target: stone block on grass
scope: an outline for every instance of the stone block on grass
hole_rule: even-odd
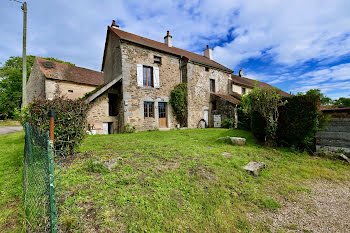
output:
[[[262,162],[260,162],[252,161],[248,163],[244,168],[245,170],[249,172],[255,176],[258,176],[260,173],[262,169],[266,168],[266,164]]]
[[[237,137],[230,137],[230,139],[232,143],[232,144],[237,145],[245,145],[246,141],[246,140],[245,138]]]

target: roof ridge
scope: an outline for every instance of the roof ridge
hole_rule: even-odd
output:
[[[133,37],[137,37],[148,42],[155,43],[160,46],[155,46],[144,44],[143,45],[155,48],[165,52],[178,55],[187,57],[186,55],[178,54],[179,53],[188,54],[193,56],[194,57],[196,56],[206,60],[206,64],[205,62],[204,65],[215,67],[214,65],[218,66],[216,68],[232,72],[232,70],[222,65],[216,61],[208,58],[200,54],[193,52],[180,48],[173,46],[169,47],[165,44],[159,41],[158,41],[142,36],[122,30],[118,28],[114,28],[110,26],[108,26],[108,30],[110,30],[116,34],[120,39],[125,39],[138,44],[142,44],[142,43],[129,38],[123,38],[123,35],[118,35],[119,31],[121,33],[125,33],[127,37],[128,36]],[[202,63],[202,62],[196,60],[189,57],[188,57],[190,60],[195,62]],[[167,49],[164,48],[164,46],[167,46]],[[211,66],[210,64],[211,63],[215,63],[213,64]],[[171,51],[171,50],[175,50],[176,51]],[[162,46],[163,48],[159,47]],[[177,51],[178,53],[175,52]]]

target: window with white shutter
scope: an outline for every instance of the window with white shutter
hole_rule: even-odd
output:
[[[142,64],[137,64],[137,85],[140,87],[144,86],[143,85],[143,68]]]
[[[153,67],[153,72],[154,86],[155,88],[159,88],[160,87],[159,78],[159,68],[157,67]]]

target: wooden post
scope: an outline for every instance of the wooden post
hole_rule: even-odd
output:
[[[49,121],[50,119],[49,125],[49,133],[50,141],[51,139],[54,143],[54,112],[51,108],[49,115]]]
[[[22,68],[22,107],[25,107],[27,104],[26,92],[27,74],[27,64],[26,47],[26,43],[27,25],[27,4],[25,1],[21,7],[23,11],[23,52],[22,57],[23,61]]]

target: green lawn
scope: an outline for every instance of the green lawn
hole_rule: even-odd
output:
[[[63,213],[60,219],[63,226],[72,230],[79,230],[84,232],[249,232],[253,227],[262,233],[268,231],[269,226],[261,222],[251,223],[247,217],[249,213],[258,213],[264,210],[274,211],[280,207],[279,199],[292,199],[298,193],[310,193],[305,184],[315,179],[325,179],[340,182],[350,179],[349,166],[339,161],[311,157],[305,153],[296,153],[263,147],[257,144],[249,132],[237,130],[213,129],[204,130],[180,130],[164,132],[144,132],[133,134],[89,136],[80,147],[79,153],[66,160],[66,167],[61,172],[60,188],[64,187],[69,191],[66,199],[61,199],[70,210]],[[258,177],[253,177],[241,168],[252,160],[265,162],[269,167]],[[215,140],[226,135],[247,137],[247,146],[233,146],[226,142],[220,142]],[[230,152],[233,156],[229,158],[222,156],[221,152]],[[110,171],[104,167],[113,165]],[[16,176],[14,180],[18,181],[21,178]],[[20,194],[18,186],[15,193]],[[20,195],[14,195],[16,200]],[[61,204],[60,211],[64,210]]]
[[[3,120],[5,121],[0,121],[0,126],[21,126],[21,123],[19,121],[9,120]]]
[[[0,232],[21,232],[23,223],[22,194],[22,169],[24,146],[24,131],[0,136]]]

